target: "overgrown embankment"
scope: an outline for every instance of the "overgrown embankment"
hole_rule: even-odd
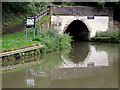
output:
[[[5,32],[12,28],[14,28],[14,27],[23,23],[25,19],[25,16],[34,16],[46,9],[48,4],[50,3],[44,2],[2,2],[2,32]]]
[[[14,55],[6,56],[8,57],[3,57],[2,61],[3,66],[7,66],[9,61],[12,61],[11,65],[18,64],[19,64],[19,60],[22,57],[34,56],[36,55],[45,53],[58,50],[61,50],[65,48],[71,48],[71,46],[70,42],[72,41],[71,37],[67,34],[60,34],[57,32],[59,31],[52,28],[47,29],[43,30],[40,28],[41,24],[42,23],[47,20],[49,20],[49,15],[46,16],[42,19],[36,22],[35,29],[35,38],[33,38],[33,30],[32,28],[28,30],[28,35],[27,40],[25,36],[26,34],[25,30],[19,32],[13,33],[15,34],[10,34],[2,36],[2,46],[1,50],[11,49],[15,50],[13,49],[18,49],[22,46],[25,46],[33,44],[37,45],[39,43],[43,43],[44,45],[43,47],[38,49],[26,52],[19,53]],[[22,62],[21,59],[20,62],[25,63],[25,62],[22,58]],[[16,62],[17,59],[17,64]],[[30,61],[25,61],[28,62]]]
[[[25,30],[18,32],[17,32],[13,34],[11,34],[5,35],[1,37],[2,39],[2,47],[0,48],[1,50],[12,49],[23,46],[34,44],[41,42],[42,43],[49,44],[47,45],[51,44],[51,46],[58,45],[60,45],[60,43],[62,44],[62,42],[64,42],[63,44],[64,46],[62,46],[61,44],[61,48],[60,46],[61,50],[62,48],[67,46],[65,45],[64,44],[66,43],[66,44],[68,43],[69,45],[71,40],[68,34],[59,35],[57,30],[52,29],[52,28],[44,30],[43,32],[40,27],[41,27],[41,22],[42,24],[47,20],[49,20],[50,16],[51,15],[48,15],[46,16],[40,20],[38,21],[37,22],[35,26],[35,30],[36,34],[35,32],[36,36],[34,40],[33,37],[33,31],[32,27],[31,29],[28,29],[28,37],[26,40],[26,32]],[[48,27],[44,27],[42,28],[46,28]],[[58,48],[60,47],[58,46],[57,46]]]
[[[120,43],[120,32],[118,30],[114,31],[109,31],[109,30],[105,32],[97,32],[94,38],[93,36],[91,39],[91,41],[98,42],[105,42],[116,43]]]
[[[32,41],[33,37],[33,29],[31,28],[32,29],[28,29],[28,36],[27,40],[26,37],[25,34],[26,36],[26,31],[25,30],[11,34],[4,35],[1,37],[0,38],[2,39],[1,44],[2,42],[2,47],[1,45],[0,50],[4,50],[8,51],[6,50],[10,51],[7,49],[13,49],[13,50],[18,48],[19,47],[25,46],[38,43],[40,42],[36,41]],[[40,29],[40,24],[49,19],[50,15],[48,15],[46,16],[37,22],[36,23],[35,27],[37,28],[35,28],[36,34],[37,35]]]

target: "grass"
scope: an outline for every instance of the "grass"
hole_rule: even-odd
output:
[[[40,23],[48,19],[49,15],[46,16],[40,20],[38,21],[37,22],[35,28],[36,33],[36,37],[34,39],[33,36],[33,30],[32,28],[28,30],[28,37],[26,40],[26,31],[24,30],[19,32],[13,33],[15,34],[10,34],[4,35],[0,38],[2,38],[2,47],[0,47],[0,50],[11,49],[23,46],[34,44],[41,42],[45,44],[45,45],[42,49],[41,47],[41,52],[43,53],[55,50],[60,50],[64,48],[70,47],[71,46],[70,43],[72,41],[71,37],[67,34],[62,34],[61,36],[58,32],[58,30],[54,30],[53,28],[47,29],[49,30],[43,30],[45,31],[40,30]],[[39,34],[38,32],[39,30]]]
[[[1,42],[0,46],[0,50],[12,49],[15,48],[28,45],[34,44],[40,42],[38,41],[32,41],[33,37],[33,29],[28,29],[28,36],[26,40],[26,31],[24,30],[19,32],[13,33],[15,34],[10,34],[4,35],[1,37],[0,38],[0,44]],[[48,14],[47,16],[46,16],[40,20],[38,22],[37,20],[35,31],[36,29],[36,33],[37,35],[37,30],[39,30],[40,26],[39,26],[41,22],[45,21],[49,16]]]
[[[19,47],[33,44],[38,43],[37,41],[32,41],[33,34],[28,34],[28,38],[26,40],[26,36],[24,35],[26,35],[25,30],[23,31],[17,32],[13,34],[9,34],[2,36],[2,48],[0,48],[0,50],[11,49]]]

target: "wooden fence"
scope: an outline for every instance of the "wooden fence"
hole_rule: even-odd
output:
[[[48,9],[35,16],[35,22],[36,22],[40,19],[44,17],[50,13],[50,10]]]

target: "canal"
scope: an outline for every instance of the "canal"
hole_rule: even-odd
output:
[[[100,43],[82,42],[74,42],[76,43],[72,43],[72,50],[70,49],[66,49],[59,51],[52,52],[34,57],[29,57],[25,59],[31,59],[33,62],[33,59],[37,59],[39,61],[43,60],[43,63],[37,65],[26,67],[23,69],[17,71],[4,73],[2,75],[2,87],[5,88],[117,88],[118,86],[118,50],[119,46],[118,44],[106,43]]]

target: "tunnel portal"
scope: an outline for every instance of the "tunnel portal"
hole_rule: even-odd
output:
[[[75,21],[71,22],[65,31],[65,33],[70,33],[68,34],[73,37],[71,38],[75,41],[88,41],[89,39],[89,31],[87,27],[82,21],[78,20],[73,20]]]

